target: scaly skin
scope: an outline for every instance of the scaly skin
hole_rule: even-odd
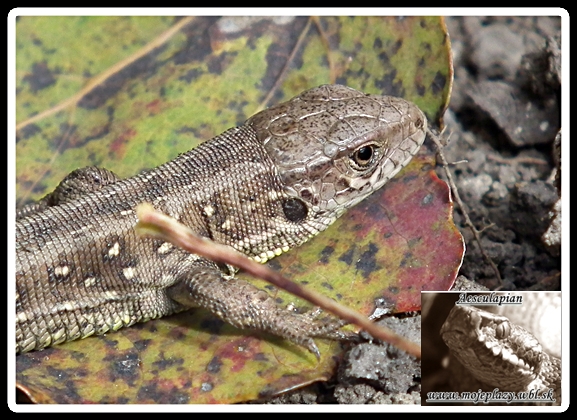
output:
[[[553,389],[555,399],[560,403],[561,379],[561,360],[546,353],[535,336],[524,328],[511,322],[507,317],[484,311],[475,307],[463,305],[455,305],[442,327],[441,335],[453,355],[470,374],[483,384],[488,385],[488,391],[497,388],[501,391],[512,391],[516,392]],[[512,311],[525,313],[518,307],[508,308]],[[530,318],[530,314],[526,313],[526,318]]]
[[[410,161],[425,139],[426,118],[414,104],[398,98],[365,94],[343,86],[325,85],[305,92],[289,101],[256,114],[239,127],[233,128],[163,165],[133,177],[121,180],[103,168],[85,168],[72,172],[48,197],[20,211],[16,227],[16,351],[24,352],[113,330],[194,307],[203,307],[227,322],[240,328],[253,328],[282,336],[319,354],[312,337],[344,338],[336,323],[319,320],[278,307],[270,297],[247,282],[231,277],[213,262],[188,253],[162,241],[138,237],[134,231],[136,206],[145,201],[191,228],[198,234],[227,245],[261,262],[294,248],[325,229],[346,210],[381,187]]]

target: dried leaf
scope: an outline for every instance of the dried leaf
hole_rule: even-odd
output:
[[[322,17],[315,21],[302,17],[198,18],[164,44],[113,75],[74,106],[28,125],[25,120],[71,97],[96,76],[154,40],[177,20],[169,17],[22,17],[17,21],[17,123],[23,125],[17,134],[17,203],[43,197],[71,170],[88,165],[106,166],[123,178],[164,162],[232,126],[241,124],[271,95],[272,99],[265,106],[288,98],[312,86],[335,81],[371,93],[389,93],[416,101],[433,124],[439,121],[447,105],[452,75],[448,38],[442,19],[433,17]],[[134,326],[115,333],[16,356],[17,385],[37,403],[227,403],[249,400],[331,377],[340,353],[340,343],[318,341],[322,357],[320,363],[307,351],[277,338],[234,329],[200,309]],[[451,286],[463,254],[462,240],[452,221],[448,188],[432,173],[433,160],[424,156],[413,163],[380,192],[302,248],[272,261],[271,265],[289,277],[368,314],[374,309],[374,302],[391,304],[395,311],[418,309],[421,289],[442,290]],[[283,304],[294,300],[298,308],[305,305],[264,285]]]

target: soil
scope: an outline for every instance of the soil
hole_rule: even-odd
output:
[[[451,101],[444,118],[450,140],[444,151],[461,197],[471,220],[480,233],[482,247],[499,272],[500,279],[483,255],[459,209],[455,211],[454,218],[465,239],[467,250],[460,273],[458,288],[501,290],[561,290],[560,229],[561,212],[560,201],[560,119],[561,72],[560,67],[560,17],[447,17],[446,21],[452,44],[455,76]],[[317,384],[273,399],[267,403],[421,404],[421,362],[407,356],[390,345],[367,341],[352,347],[345,356],[338,373],[330,382]],[[421,314],[409,314],[381,321],[418,342],[421,338]],[[444,178],[443,170],[439,167],[439,176]],[[424,341],[423,347],[432,344]]]

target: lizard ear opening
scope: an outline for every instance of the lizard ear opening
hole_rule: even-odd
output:
[[[289,198],[282,201],[282,205],[283,211],[288,220],[292,222],[300,222],[306,219],[308,213],[308,209],[305,203],[301,200],[297,198]]]

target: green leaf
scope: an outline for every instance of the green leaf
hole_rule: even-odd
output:
[[[421,17],[221,18],[199,17],[163,44],[119,70],[75,104],[29,124],[25,121],[74,95],[95,77],[153,41],[178,20],[170,17],[22,17],[17,22],[17,199],[20,204],[43,196],[74,168],[91,165],[103,166],[123,177],[164,162],[232,126],[240,124],[258,109],[287,99],[308,88],[325,83],[342,83],[369,93],[393,94],[416,102],[434,124],[439,124],[449,98],[452,74],[448,37],[441,17]],[[332,376],[341,351],[340,343],[317,341],[322,355],[320,362],[305,350],[278,338],[229,327],[200,309],[130,327],[102,337],[92,337],[41,351],[17,356],[17,385],[36,403],[233,403],[276,393]],[[463,255],[463,242],[451,219],[452,207],[447,186],[433,174],[434,157],[420,156],[381,191],[356,207],[328,230],[300,248],[275,259],[269,263],[291,279],[307,285],[368,314],[378,302],[398,312],[420,308],[420,290],[447,290],[453,282]],[[306,308],[306,304],[261,282],[254,282],[276,296],[281,306],[293,301],[298,308]]]

